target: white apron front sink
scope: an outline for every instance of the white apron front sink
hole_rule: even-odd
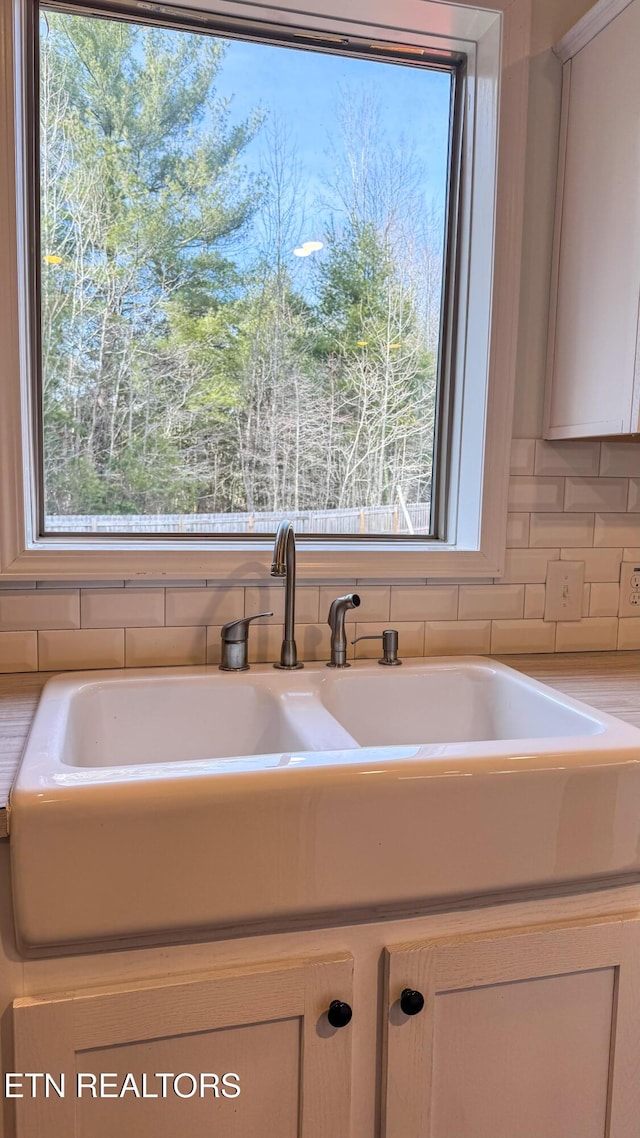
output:
[[[44,694],[55,693],[66,709],[60,719],[59,756],[64,765],[87,768],[168,764],[220,759],[228,763],[244,757],[313,749],[357,745],[311,693],[304,691],[282,691],[269,674],[241,677],[210,672],[201,674],[166,673],[164,669],[159,672],[118,673],[118,678],[93,674],[83,677],[80,683],[72,676],[59,677]]]
[[[263,665],[236,676],[205,668],[76,673],[55,677],[45,686],[11,797],[9,822],[17,934],[25,951],[149,936],[171,937],[202,929],[283,924],[295,918],[391,912],[458,899],[588,881],[614,880],[640,871],[640,731],[492,661],[470,657],[407,661],[398,669],[364,661],[342,671],[315,664],[291,673]]]
[[[321,697],[326,708],[362,746],[425,743],[483,743],[523,739],[540,740],[601,733],[602,727],[596,713],[570,705],[551,689],[536,685],[509,669],[456,661],[446,666],[439,660],[438,666],[391,668],[378,667],[377,671],[358,672],[342,671],[321,687]]]

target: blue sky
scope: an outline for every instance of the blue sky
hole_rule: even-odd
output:
[[[270,121],[277,121],[285,130],[301,167],[298,241],[321,240],[331,219],[331,195],[326,178],[334,179],[341,152],[338,112],[346,87],[355,105],[363,95],[373,96],[380,121],[380,147],[409,151],[418,172],[417,181],[425,211],[433,207],[443,214],[446,194],[451,79],[449,73],[413,66],[241,40],[224,40],[225,52],[215,83],[216,96],[229,100],[231,123],[242,122],[259,107]],[[266,131],[261,129],[240,155],[240,164],[254,173],[262,171],[267,143]],[[234,243],[233,254],[239,264],[251,264],[256,257],[255,230],[247,229]],[[305,267],[323,253],[317,250],[308,258],[294,257],[292,249],[290,266],[303,290],[308,279]],[[142,44],[135,49],[142,60]],[[182,36],[190,33],[174,32],[168,35]]]
[[[230,40],[216,83],[217,94],[231,98],[231,121],[241,121],[258,106],[284,124],[297,151],[307,188],[307,221],[302,239],[315,239],[322,236],[323,212],[312,205],[323,190],[323,180],[335,164],[337,125],[336,116],[341,90],[346,84],[351,91],[375,91],[385,143],[408,145],[420,169],[425,205],[443,209],[446,191],[450,93],[451,83],[449,74],[425,69],[298,49]],[[243,162],[259,170],[262,143],[259,135],[243,153]]]

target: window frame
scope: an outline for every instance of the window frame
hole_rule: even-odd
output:
[[[40,197],[39,112],[39,40],[37,23],[41,10],[134,22],[140,25],[278,45],[355,58],[389,62],[445,72],[451,77],[447,197],[445,201],[442,290],[440,313],[441,334],[438,348],[429,531],[413,541],[442,543],[457,523],[448,507],[448,454],[451,448],[453,344],[449,331],[449,313],[455,310],[458,272],[456,239],[460,212],[463,101],[466,57],[447,51],[435,51],[415,63],[415,58],[390,44],[385,51],[380,43],[373,52],[367,38],[359,43],[353,36],[339,48],[334,47],[336,36],[282,31],[282,27],[248,20],[225,20],[213,14],[207,22],[191,9],[163,5],[164,20],[157,10],[132,13],[131,4],[123,0],[103,0],[99,7],[87,0],[74,5],[73,0],[35,0],[28,14],[35,26],[29,29],[28,99],[30,116],[28,145],[29,227],[40,254],[31,258],[29,286],[30,310],[29,328],[33,391],[32,422],[35,467],[32,480],[38,538],[67,538],[77,543],[78,531],[45,530],[45,426],[43,416],[43,382],[41,348],[42,319],[41,298],[42,262]],[[299,539],[324,545],[351,539],[362,551],[373,544],[389,547],[413,540],[407,534],[368,533],[351,537],[337,533],[305,535]],[[186,543],[192,535],[146,530],[139,537]],[[101,536],[106,546],[122,540],[125,545],[136,540],[136,532],[114,530]],[[240,531],[236,539],[255,546],[264,543],[265,537]],[[231,540],[228,533],[213,531],[206,539],[222,548]]]
[[[448,540],[366,537],[329,539],[299,537],[299,576],[315,579],[412,580],[500,576],[504,561],[509,450],[515,370],[524,189],[530,0],[495,0],[492,11],[446,0],[421,0],[418,30],[412,0],[394,0],[392,29],[386,0],[355,0],[348,22],[340,17],[340,0],[322,0],[323,14],[314,9],[313,0],[281,0],[279,7],[215,0],[215,20],[250,18],[327,35],[337,31],[388,42],[394,40],[466,57],[460,223],[455,234],[458,283],[456,303],[448,305],[446,334],[455,369],[451,394],[451,442],[446,473],[450,483],[446,523]],[[29,263],[33,264],[34,197],[29,184],[30,157],[27,113],[30,33],[29,22],[37,10],[34,0],[5,0],[0,45],[5,86],[0,141],[7,176],[0,186],[0,223],[8,239],[0,250],[0,342],[5,343],[3,380],[0,384],[0,577],[6,579],[245,578],[267,576],[272,544],[268,538],[181,536],[56,535],[38,536],[34,419],[34,385],[30,346]],[[149,6],[135,1],[126,6],[133,19]]]

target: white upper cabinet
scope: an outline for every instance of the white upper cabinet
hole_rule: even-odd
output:
[[[638,328],[640,289],[640,23],[640,0],[601,0],[555,48],[563,63],[563,95],[551,297],[544,435],[548,439],[633,434],[640,430],[640,344]]]

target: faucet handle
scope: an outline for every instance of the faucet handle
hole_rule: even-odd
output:
[[[221,629],[221,661],[218,669],[225,671],[241,671],[248,670],[248,644],[249,626],[251,622],[262,617],[272,616],[273,612],[262,613],[228,622]]]
[[[389,666],[399,666],[403,662],[397,658],[398,646],[398,634],[397,630],[391,629],[385,629],[382,634],[366,635],[360,636],[351,641],[352,645],[362,640],[382,640],[383,650],[383,657],[377,661],[379,664]]]
[[[247,639],[248,635],[248,625],[253,621],[265,617],[273,616],[273,612],[266,612],[242,618],[229,622],[222,626],[221,631],[221,638],[228,643],[237,643]]]

